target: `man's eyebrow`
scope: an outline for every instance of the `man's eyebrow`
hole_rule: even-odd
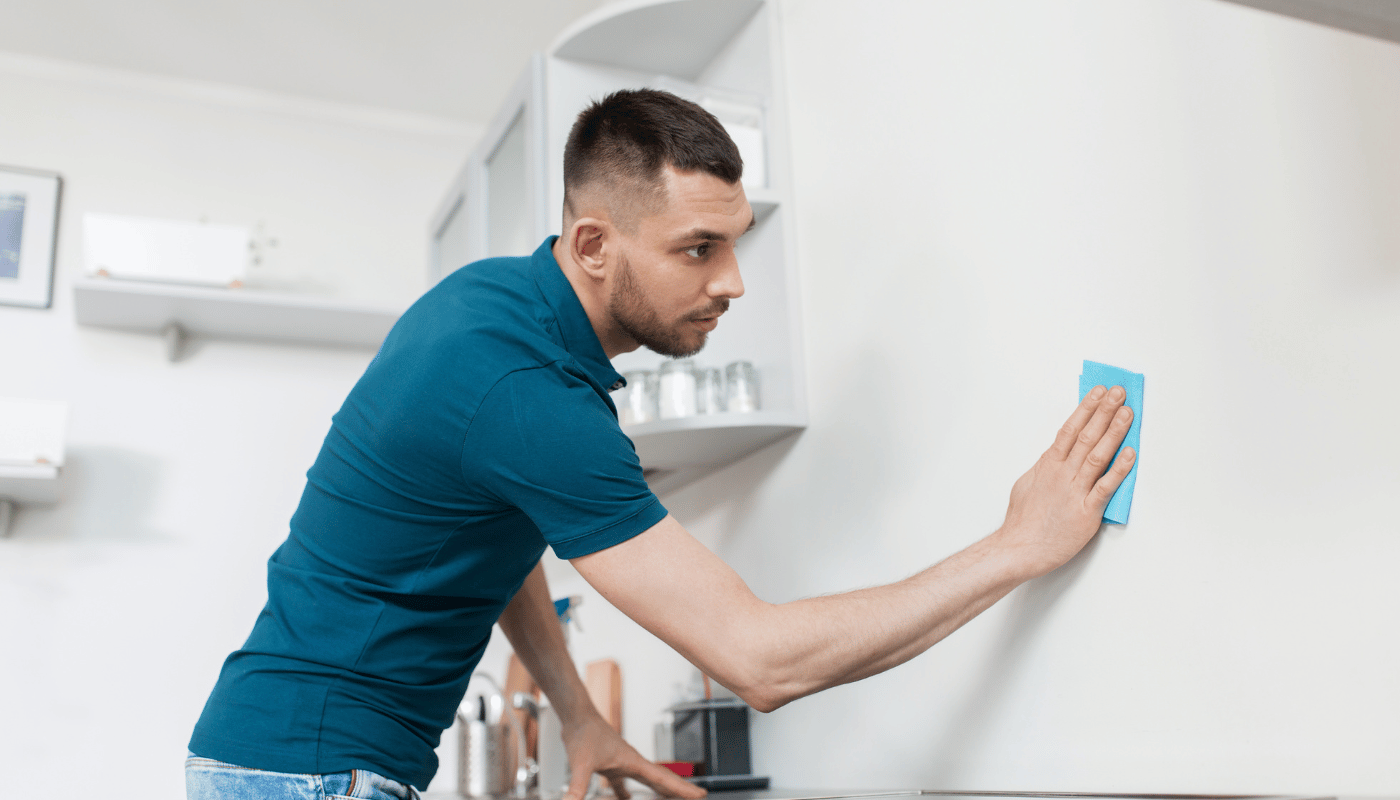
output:
[[[695,228],[678,237],[679,240],[688,241],[728,241],[730,237],[726,234],[703,228]],[[750,221],[744,232],[746,233],[754,228],[756,224],[756,218],[751,217]]]

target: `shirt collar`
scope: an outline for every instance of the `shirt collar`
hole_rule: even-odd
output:
[[[565,348],[599,386],[611,391],[623,385],[623,378],[613,367],[606,355],[587,315],[574,290],[552,253],[552,247],[558,236],[549,236],[531,256],[531,265],[537,287],[554,313]]]

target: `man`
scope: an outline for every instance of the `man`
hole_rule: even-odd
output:
[[[581,800],[591,774],[601,772],[624,798],[622,778],[633,777],[665,794],[696,798],[705,793],[640,757],[598,716],[565,649],[538,557],[549,545],[613,604],[758,710],[771,711],[798,697],[881,672],[921,653],[1021,583],[1064,564],[1096,533],[1107,502],[1133,464],[1131,449],[1109,465],[1132,420],[1120,389],[1096,388],[1070,417],[1045,455],[1014,485],[1004,526],[964,551],[898,584],[775,605],[758,600],[729,567],[693,539],[648,490],[631,443],[619,428],[608,391],[622,383],[608,359],[643,346],[672,357],[696,353],[742,288],[735,243],[754,223],[741,183],[742,161],[720,124],[699,107],[659,91],[616,92],[582,112],[566,143],[564,231],[527,258],[478,261],[448,276],[403,316],[337,414],[284,543],[269,561],[269,600],[245,646],[229,657],[190,742],[189,797],[319,797],[340,794],[410,797],[437,769],[433,749],[452,717],[496,621],[559,713],[572,769],[569,800]]]

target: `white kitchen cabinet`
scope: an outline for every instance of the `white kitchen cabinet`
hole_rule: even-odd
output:
[[[546,215],[543,114],[544,96],[544,58],[535,55],[448,189],[432,220],[429,275],[431,285],[468,262],[499,255],[528,255],[550,232]]]
[[[758,223],[737,248],[747,294],[734,302],[696,361],[702,366],[721,367],[738,359],[752,362],[760,374],[762,411],[711,415],[623,426],[633,440],[655,491],[669,491],[805,428],[807,421],[801,318],[790,194],[791,186],[780,53],[773,4],[762,0],[629,0],[604,7],[567,28],[545,55],[534,58],[477,147],[454,180],[429,226],[433,239],[431,273],[434,280],[471,261],[491,255],[529,254],[547,235],[560,233],[565,140],[578,113],[590,102],[618,89],[650,87],[675,91],[710,107],[743,144],[747,153],[745,187]],[[644,349],[613,360],[619,371],[657,368],[664,358]],[[748,105],[754,111],[741,120],[731,113]]]

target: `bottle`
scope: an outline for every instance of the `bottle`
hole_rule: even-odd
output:
[[[696,415],[696,404],[697,400],[695,366],[693,360],[681,359],[665,362],[660,368],[659,415],[661,419],[673,419]]]

